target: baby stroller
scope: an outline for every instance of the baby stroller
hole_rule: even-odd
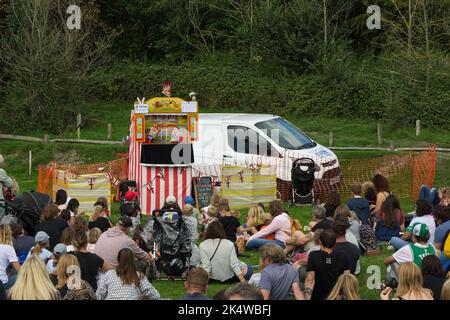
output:
[[[315,177],[314,175],[316,170],[315,167],[315,163],[312,159],[308,158],[299,158],[293,162],[293,166],[291,172],[293,199],[294,204],[312,204],[314,201],[314,191],[313,186]]]
[[[188,225],[185,220],[185,217],[177,212],[166,212],[163,217],[154,217],[153,230],[154,241],[153,248],[153,255],[156,260],[153,277],[161,278],[161,272],[165,273],[169,279],[173,279],[177,277],[185,278],[189,270],[190,258],[192,250],[192,244],[191,233]]]
[[[4,204],[0,203],[0,206],[5,206],[6,216],[1,220],[8,220],[12,222],[16,221],[16,222],[21,224],[28,235],[35,236],[37,224],[40,222],[40,215],[45,206],[51,202],[51,197],[47,194],[36,192],[26,192],[11,201],[6,200]]]

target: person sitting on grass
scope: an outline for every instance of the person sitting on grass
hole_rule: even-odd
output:
[[[82,232],[77,232],[74,236],[74,246],[76,250],[73,254],[77,259],[79,263],[81,275],[82,279],[88,282],[95,292],[97,288],[97,279],[100,270],[106,272],[111,269],[110,265],[97,255],[93,253],[91,253],[87,250],[88,240],[86,233]]]
[[[444,206],[438,205],[433,210],[433,215],[436,220],[437,225],[438,225],[436,229],[435,234],[433,241],[434,246],[439,250],[442,250],[442,245],[444,242],[444,238],[447,233],[450,229],[450,206]]]
[[[133,251],[129,246],[124,246],[119,250],[115,260],[117,261],[116,268],[108,271],[100,280],[96,294],[98,300],[141,300],[143,299],[160,300],[160,294],[153,286],[143,274],[138,271]]]
[[[326,215],[328,218],[332,218],[334,215],[336,209],[341,203],[340,197],[338,193],[334,191],[332,191],[327,194],[327,195],[325,203],[323,205],[326,210]]]
[[[221,198],[218,203],[218,211],[219,213],[218,218],[223,217],[225,214],[226,213],[230,211],[230,208],[228,199],[224,198]]]
[[[390,241],[394,237],[398,237],[403,230],[404,232],[404,222],[405,220],[401,210],[399,200],[393,195],[389,195],[383,202],[379,211],[375,216],[375,220],[374,227],[376,239],[378,242],[383,241]]]
[[[359,259],[360,254],[357,241],[355,245],[355,243],[347,240],[347,236],[349,224],[347,217],[345,214],[343,214],[336,216],[336,220],[333,222],[333,226],[332,228],[335,233],[336,237],[336,243],[333,251],[337,253],[342,253],[346,257],[347,261],[347,269],[351,271],[352,274],[359,274],[360,270]]]
[[[127,216],[121,216],[118,221],[116,227],[109,229],[101,235],[96,244],[94,253],[96,254],[112,267],[118,266],[118,260],[117,262],[118,252],[125,246],[130,247],[137,259],[149,261],[151,260],[151,256],[141,249],[139,247],[128,235],[129,235],[132,224],[131,218]]]
[[[61,243],[60,243],[55,246],[55,247],[53,251],[53,256],[47,263],[47,271],[51,274],[55,274],[56,276],[56,271],[58,263],[60,259],[63,255],[67,254],[67,249],[65,244]]]
[[[433,300],[432,292],[428,289],[426,289],[422,286],[423,282],[423,278],[420,269],[415,263],[407,262],[400,265],[398,270],[399,276],[399,280],[398,285],[395,296],[393,300]],[[389,300],[390,296],[393,291],[392,287],[387,287],[381,292],[380,296],[382,300]]]
[[[304,300],[304,297],[299,285],[299,277],[296,269],[292,265],[287,263],[285,255],[283,251],[278,245],[269,243],[260,247],[261,262],[264,267],[259,284],[264,300],[287,300],[289,297],[291,289],[292,289],[294,296],[296,300]]]
[[[322,205],[318,205],[313,207],[312,212],[312,220],[308,225],[311,231],[314,232],[318,229],[326,230],[327,229],[331,229],[332,227],[332,220],[327,218],[326,211],[325,207],[321,206]]]
[[[196,215],[194,215],[194,208],[191,204],[186,204],[183,208],[183,213],[186,218],[186,223],[190,224],[189,225],[189,228],[191,232],[191,238],[193,242],[196,242],[199,238],[199,234],[198,229],[199,223]]]
[[[44,262],[38,256],[32,256],[24,262],[18,274],[16,283],[14,285],[8,292],[8,298],[11,300],[59,300],[60,296],[58,291],[51,282]]]
[[[186,205],[190,204],[193,208],[193,214],[195,218],[196,216],[199,225],[202,225],[203,223],[203,216],[200,212],[195,206],[194,204],[194,200],[192,196],[186,196],[184,200],[185,204]]]
[[[369,203],[367,199],[362,198],[361,193],[362,195],[362,187],[360,183],[356,183],[351,186],[351,190],[353,198],[348,201],[347,204],[351,211],[354,211],[357,215],[358,218],[364,226],[370,224],[370,210]]]
[[[353,274],[345,272],[339,277],[334,287],[326,300],[361,300],[359,293],[359,283],[357,278]]]
[[[396,263],[401,264],[409,262],[415,263],[419,269],[422,267],[422,262],[424,257],[428,255],[436,255],[437,252],[433,245],[428,242],[430,235],[427,225],[423,223],[417,223],[410,227],[412,235],[412,243],[408,245],[401,248],[397,251],[391,256],[385,259],[384,264],[388,266],[396,262]]]
[[[66,227],[68,228],[64,229],[60,240],[66,247],[67,252],[72,252],[76,249],[75,248],[73,245],[73,241],[75,233],[74,229],[70,227]]]
[[[264,224],[264,222],[262,218],[263,213],[264,215],[264,210],[258,205],[250,208],[247,215],[246,225],[243,226],[243,232],[247,232],[252,235],[258,232]]]
[[[263,294],[261,292],[257,287],[248,283],[238,283],[225,290],[223,294],[224,299],[219,299],[222,300],[264,300]]]
[[[288,214],[279,200],[276,200],[269,203],[269,211],[274,219],[267,228],[262,229],[255,234],[252,235],[247,243],[247,249],[256,249],[267,243],[273,243],[279,245],[283,250],[286,246],[285,241],[290,239],[292,235],[292,229],[291,231],[292,222]],[[275,234],[275,239],[271,241],[263,238],[273,233]]]
[[[433,296],[435,300],[440,300],[440,295],[444,284],[446,280],[443,268],[438,257],[434,255],[428,255],[423,259],[422,264],[423,287],[429,289],[433,292]]]
[[[28,253],[34,245],[34,238],[26,234],[24,230],[22,225],[17,223],[13,223],[10,225],[11,229],[13,238],[13,246],[17,255],[19,264],[22,265],[27,257]]]
[[[231,214],[231,211],[222,211],[224,212],[220,212],[220,217],[218,218],[219,222],[221,222],[224,228],[224,229],[227,239],[234,243],[236,242],[236,233],[242,233],[243,229],[240,225],[240,223],[238,219]]]
[[[11,288],[14,284],[16,280],[17,275],[9,275],[7,272],[8,267],[11,266],[18,273],[21,267],[18,261],[16,253],[13,246],[13,238],[11,229],[9,225],[5,224],[0,224],[0,282],[5,290]]]
[[[232,283],[240,281],[244,282],[250,278],[253,272],[251,267],[238,260],[236,250],[234,244],[226,238],[225,232],[222,224],[218,221],[212,221],[209,225],[205,235],[205,239],[199,246],[201,261],[201,267],[207,271],[210,276],[210,282],[228,283]]]
[[[49,250],[53,250],[54,246],[60,242],[61,236],[64,229],[68,227],[67,222],[61,219],[57,218],[60,212],[56,204],[51,203],[45,206],[43,210],[42,215],[44,220],[37,225],[36,232],[42,231],[46,233],[49,237],[50,241],[49,246]],[[64,190],[60,190],[65,193],[65,198],[67,201],[67,195]],[[63,194],[62,197],[61,201],[64,199]]]
[[[199,267],[195,267],[189,271],[186,281],[184,283],[184,287],[186,290],[187,294],[179,300],[210,300],[205,294],[208,288],[209,275],[204,269]]]
[[[418,223],[422,223],[426,224],[430,233],[429,243],[433,243],[436,226],[435,220],[432,214],[432,208],[429,202],[425,200],[417,200],[416,205],[415,217],[411,220],[410,225],[411,227]],[[404,233],[401,237],[392,237],[389,243],[396,250],[397,250],[411,243],[411,229],[407,227]]]
[[[95,227],[95,228],[90,229],[88,232],[88,243],[87,248],[88,252],[94,253],[95,249],[95,246],[102,233],[100,229]]]
[[[382,206],[385,201],[391,194],[389,184],[389,182],[387,178],[381,174],[376,174],[373,178],[373,183],[376,194],[376,201],[375,205],[370,205],[371,210],[373,215],[379,215],[382,211]]]
[[[102,233],[106,231],[113,226],[110,220],[106,217],[106,213],[104,208],[100,205],[96,205],[95,207],[94,205],[94,210],[92,215],[88,224],[88,229],[96,228],[100,229]]]
[[[311,252],[309,256],[306,270],[307,274],[305,285],[304,295],[307,300],[323,300],[327,298],[340,275],[346,271],[350,271],[348,264],[348,260],[342,252],[333,252],[336,244],[336,235],[332,229],[328,229],[323,231],[320,236],[320,250]]]
[[[99,197],[94,205],[94,206],[99,205],[103,207],[104,211],[106,217],[108,217],[112,214],[111,213],[109,210],[108,201],[106,197],[100,196],[102,197]]]
[[[25,259],[28,259],[34,256],[37,256],[42,259],[45,265],[52,256],[52,253],[48,250],[49,246],[49,238],[48,234],[42,231],[40,231],[36,233],[35,238],[35,244],[28,254],[27,258]]]

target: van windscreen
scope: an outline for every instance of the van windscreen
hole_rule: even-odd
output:
[[[256,123],[255,126],[260,129],[264,132],[273,140],[278,143],[281,147],[292,150],[296,150],[310,148],[315,147],[316,143],[288,121],[283,118],[278,117],[273,119],[260,122]]]

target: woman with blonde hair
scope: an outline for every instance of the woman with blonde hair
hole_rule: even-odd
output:
[[[81,279],[80,265],[75,255],[71,254],[66,254],[60,258],[56,271],[56,278],[52,276],[52,281],[56,282],[55,287],[59,292],[60,296],[65,300],[96,300],[96,296],[94,291],[87,281]]]
[[[399,281],[398,286],[394,300],[433,300],[432,291],[423,287],[423,279],[421,271],[415,263],[411,262],[401,263],[398,270],[399,276]],[[388,287],[382,291],[380,296],[382,300],[389,300],[390,295],[393,290],[391,287]]]
[[[93,214],[90,219],[88,226],[89,229],[96,228],[100,229],[102,233],[103,232],[107,231],[108,229],[112,227],[112,225],[110,221],[105,215],[105,208],[100,205],[96,205],[95,207],[94,205],[94,210]]]
[[[254,234],[258,232],[264,224],[264,222],[261,216],[265,213],[261,206],[257,205],[252,207],[248,210],[247,221],[246,227],[243,228],[243,231],[249,232],[250,234]]]
[[[88,240],[87,251],[93,253],[94,253],[96,243],[100,237],[102,233],[100,229],[95,227],[95,228],[90,229],[88,232]]]
[[[38,257],[33,256],[25,261],[20,270],[16,282],[9,292],[9,298],[12,300],[59,300],[60,298],[59,293],[53,285],[49,278],[49,275],[46,269],[44,262]]]
[[[328,300],[361,300],[359,293],[359,283],[357,278],[352,274],[348,272],[344,272],[338,279],[334,287],[328,297]]]
[[[1,224],[0,227],[0,280],[2,283],[5,290],[11,288],[14,284],[16,280],[17,275],[8,275],[6,271],[10,263],[16,271],[20,271],[20,265],[15,250],[13,246],[13,239],[12,232],[10,226],[5,224]]]
[[[441,294],[440,297],[441,300],[450,300],[450,278],[448,279],[447,279],[442,288]]]

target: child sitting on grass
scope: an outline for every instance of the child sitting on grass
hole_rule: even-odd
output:
[[[88,233],[88,243],[87,248],[88,252],[93,253],[94,253],[95,245],[99,238],[102,233],[100,229],[96,227],[91,229],[90,229]]]
[[[265,213],[261,215],[261,218],[265,225],[261,226],[261,230],[265,228],[270,225],[273,219],[272,215],[269,213]],[[273,232],[272,234],[266,236],[265,239],[270,240],[275,240]]]
[[[192,237],[192,241],[195,242],[197,241],[199,237],[198,228],[199,223],[197,218],[194,214],[194,208],[191,204],[186,204],[183,208],[183,212],[186,219],[189,224],[189,229],[190,227]]]

